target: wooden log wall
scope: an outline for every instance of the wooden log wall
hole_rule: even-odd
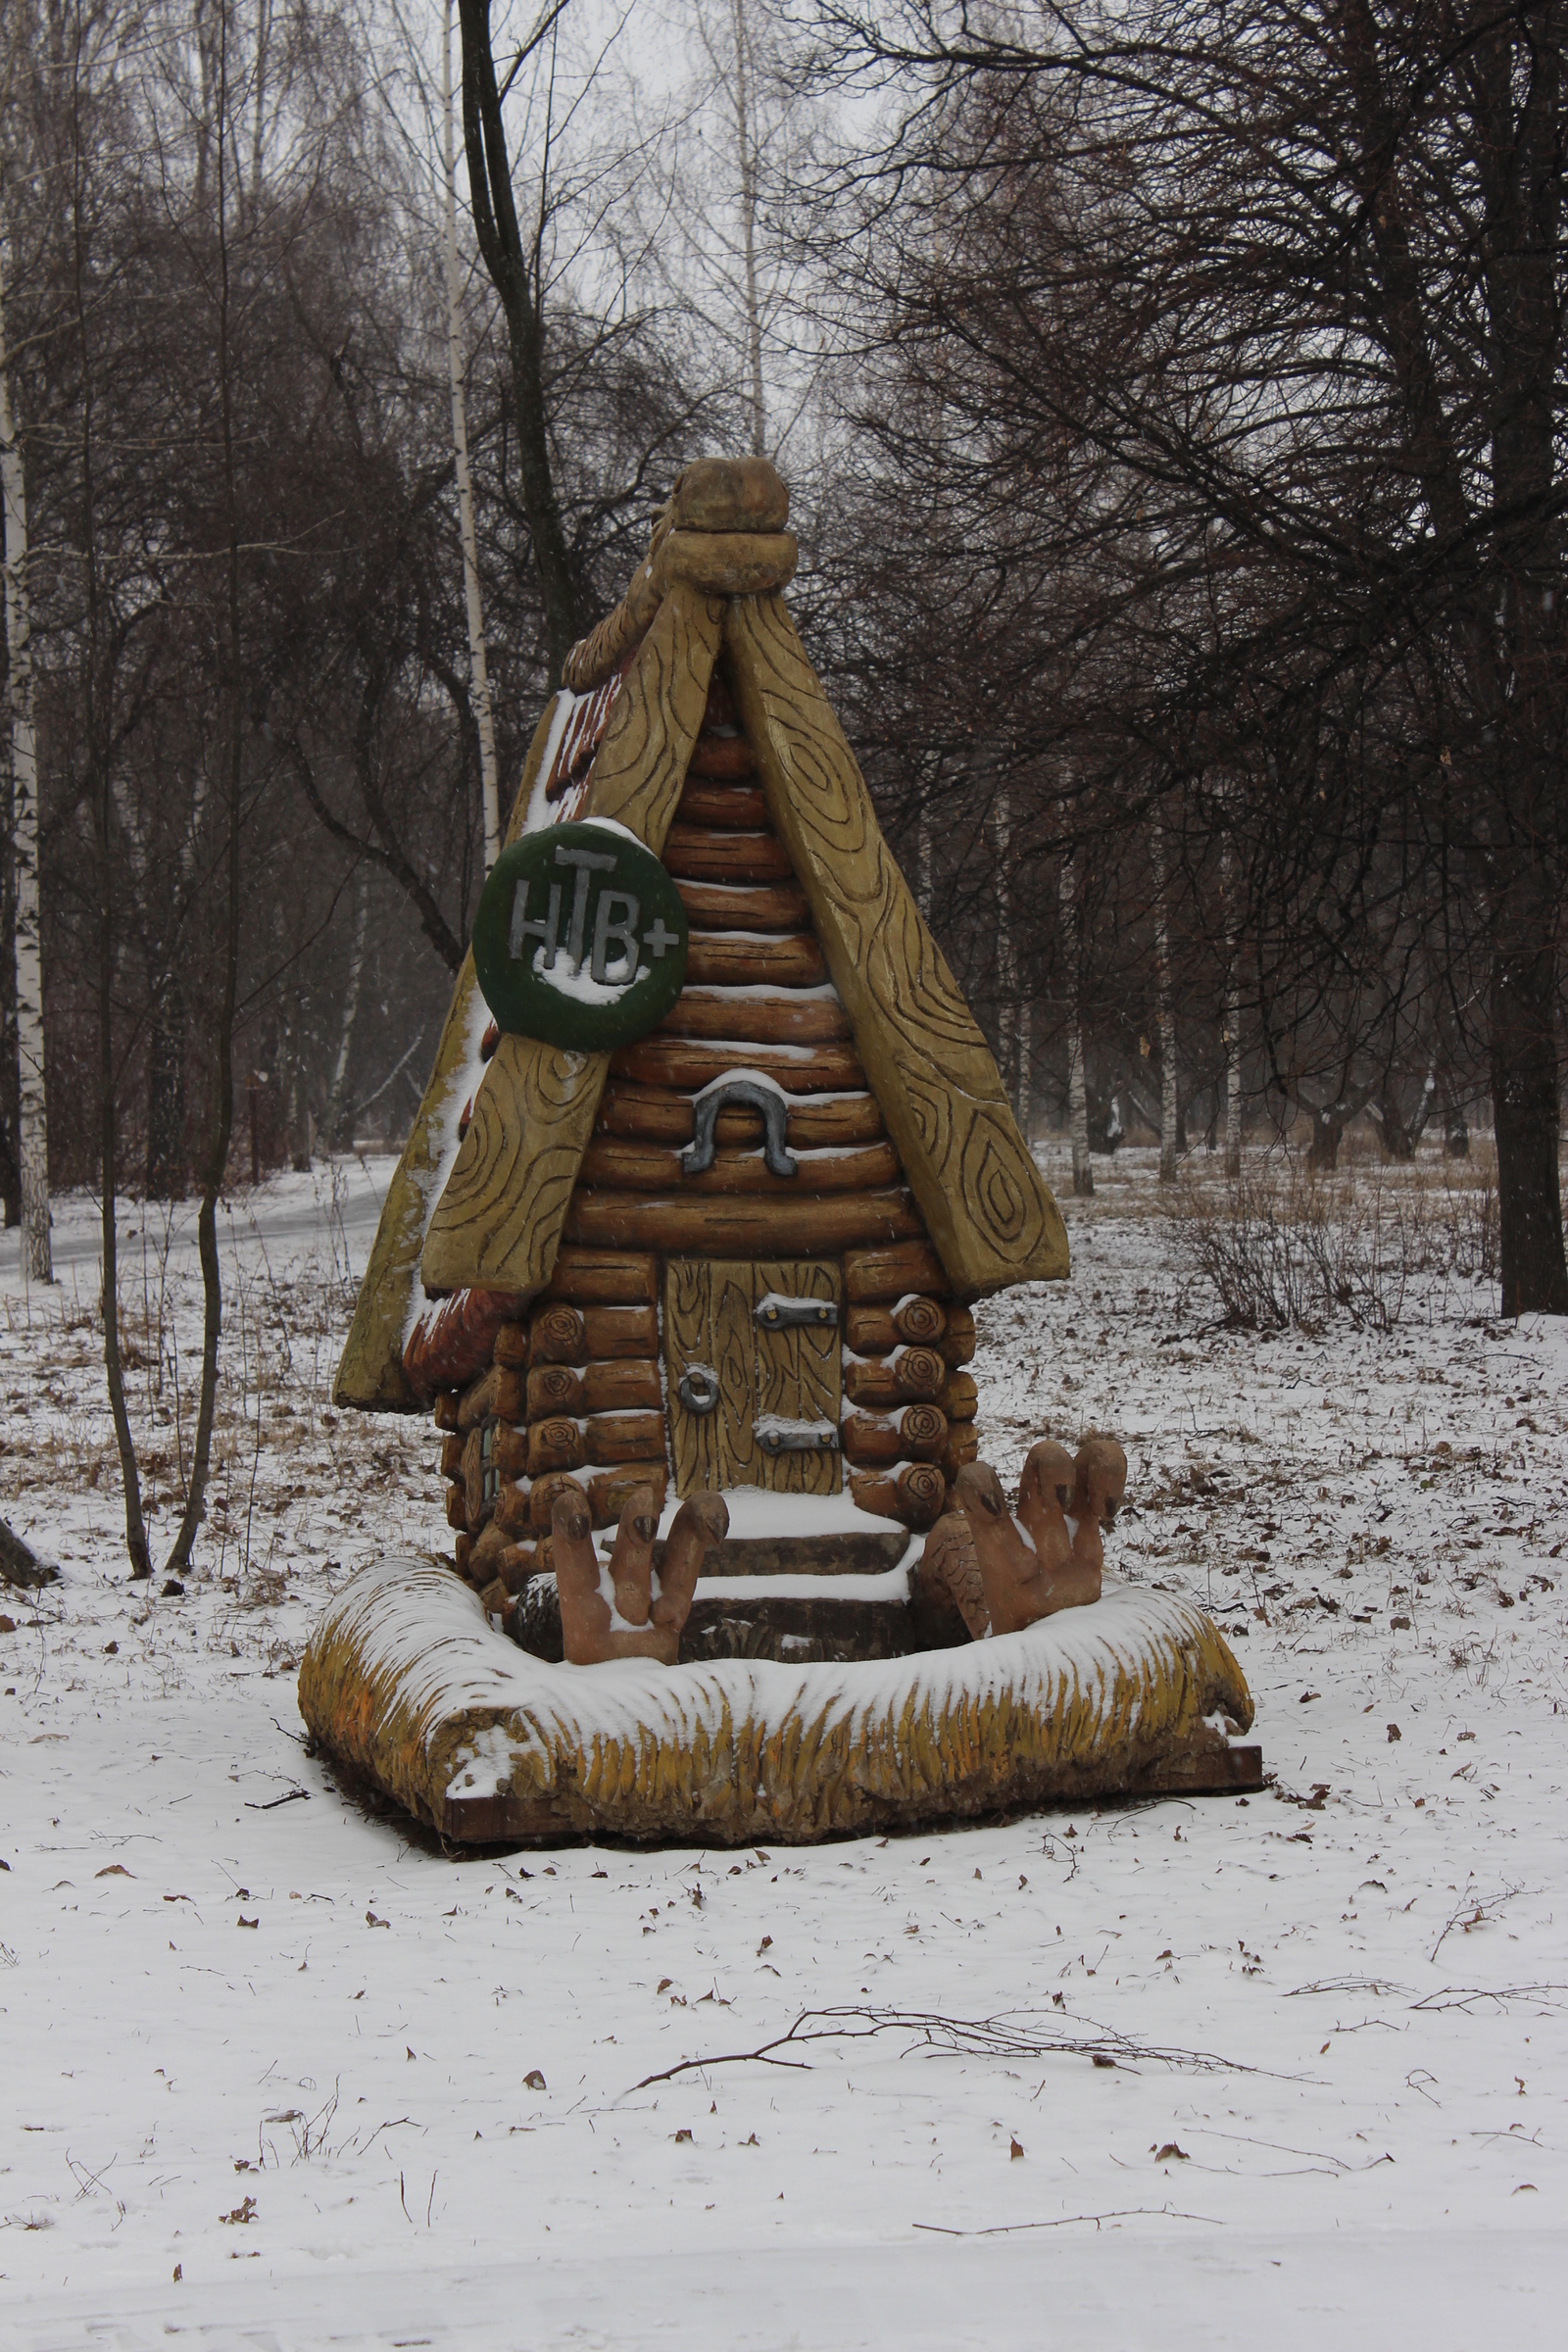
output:
[[[465,1388],[439,1392],[433,1411],[444,1432],[440,1461],[459,1569],[482,1592],[498,1585],[513,1594],[549,1562],[550,1514],[557,1494],[567,1485],[585,1494],[595,1527],[612,1526],[635,1487],[650,1486],[661,1508],[668,1483],[657,1316],[658,1260],[649,1253],[563,1248],[548,1288],[522,1320],[511,1319],[497,1329],[490,1364]]]
[[[844,1378],[845,1407],[841,1435],[849,1486],[860,1507],[918,1530],[935,1523],[959,1466],[978,1457],[977,1394],[974,1378],[961,1368],[975,1353],[975,1329],[971,1310],[949,1296],[943,1267],[924,1240],[847,1252],[843,1263],[846,1298]]]
[[[683,899],[691,927],[686,985],[658,1031],[613,1054],[594,1134],[581,1162],[564,1228],[567,1242],[582,1248],[733,1259],[821,1259],[866,1244],[921,1240],[925,1231],[855,1046],[851,1022],[828,972],[808,906],[757,781],[753,753],[722,676],[716,672],[662,856]],[[773,1174],[764,1163],[762,1114],[736,1104],[719,1111],[712,1165],[698,1174],[684,1172],[680,1152],[693,1138],[694,1099],[705,1087],[743,1071],[770,1078],[787,1098],[784,1145],[799,1164],[793,1177]]]
[[[839,1431],[845,1483],[866,1508],[917,1529],[935,1521],[956,1469],[977,1453],[973,1315],[956,1298],[910,1192],[783,842],[778,837],[722,672],[715,671],[662,851],[691,921],[686,987],[659,1030],[612,1054],[591,1136],[582,1151],[549,1287],[520,1315],[500,1324],[487,1367],[436,1406],[444,1428],[449,1520],[461,1532],[468,1576],[517,1586],[549,1561],[550,1509],[564,1484],[583,1492],[597,1527],[611,1525],[639,1480],[662,1497],[668,1478],[659,1317],[662,1261],[681,1256],[748,1262],[843,1259],[843,1401]],[[794,1176],[768,1170],[761,1111],[733,1102],[718,1109],[711,1165],[693,1174],[683,1168],[702,1088],[740,1073],[772,1079],[781,1093],[784,1147],[797,1163]]]

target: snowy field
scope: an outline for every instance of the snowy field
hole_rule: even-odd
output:
[[[1456,2346],[1554,2337],[1568,2284],[1567,1330],[1497,1321],[1495,1287],[1441,1266],[1413,1276],[1390,1334],[1335,1319],[1319,1337],[1226,1334],[1142,1153],[1124,1153],[1068,1218],[1075,1279],[981,1310],[984,1449],[1006,1478],[1035,1435],[1112,1427],[1133,1462],[1118,1571],[1206,1598],[1238,1639],[1273,1786],[1262,1795],[1045,1814],[953,1834],[743,1854],[579,1849],[450,1859],[396,1819],[367,1818],[303,1751],[293,1670],[324,1597],[379,1550],[444,1540],[435,1438],[427,1423],[335,1415],[328,1387],[389,1164],[351,1162],[236,1198],[224,1219],[226,1382],[210,1516],[182,1594],[128,1585],[100,1357],[93,1204],[58,1205],[56,1288],[27,1296],[13,1233],[0,1240],[0,1511],[64,1575],[38,1601],[0,1590],[0,2348],[307,2346],[820,2348]],[[172,1541],[190,1428],[199,1304],[192,1225],[125,1207],[122,1320],[156,1540]],[[1435,1160],[1398,1179],[1413,1201],[1446,1200]]]

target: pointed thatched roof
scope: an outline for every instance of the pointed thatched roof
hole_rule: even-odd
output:
[[[743,739],[750,814],[711,820],[746,825],[798,907],[791,942],[762,942],[763,961],[788,944],[797,981],[828,976],[791,998],[803,1034],[843,1042],[816,1048],[813,1076],[758,1044],[751,988],[704,988],[700,954],[673,1014],[627,1058],[505,1035],[485,1061],[486,1007],[466,960],[425,1098],[390,1189],[337,1381],[338,1402],[404,1410],[416,1402],[401,1368],[402,1346],[420,1298],[476,1287],[528,1298],[547,1285],[563,1240],[587,1241],[609,1223],[653,1250],[693,1250],[693,1203],[726,1186],[721,1172],[680,1182],[656,1153],[594,1142],[608,1079],[651,1080],[688,1121],[705,1063],[694,1038],[714,1040],[713,1065],[777,1068],[799,1135],[809,1145],[789,1207],[822,1192],[810,1229],[825,1250],[913,1237],[930,1240],[953,1295],[967,1298],[1068,1270],[1060,1216],[1017,1128],[989,1050],[880,833],[864,782],[777,591],[795,568],[785,491],[770,467],[752,462],[692,467],[678,486],[627,599],[575,652],[534,740],[508,838],[565,817],[611,817],[666,861],[700,923],[712,897],[690,879],[694,801],[705,818],[714,795],[687,777],[700,737]],[[871,1133],[850,1105],[863,1099],[881,1142],[860,1155],[867,1177],[833,1161],[835,1119],[859,1142]],[[708,1198],[700,1230],[709,1255],[725,1254],[725,1201]],[[751,1195],[767,1191],[761,1174],[737,1179]]]

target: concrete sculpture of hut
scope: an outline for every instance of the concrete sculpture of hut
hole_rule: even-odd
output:
[[[389,1192],[336,1384],[342,1406],[434,1413],[453,1563],[387,1561],[354,1579],[318,1628],[301,1674],[301,1704],[318,1739],[453,1837],[648,1835],[805,1838],[1064,1793],[1246,1775],[1224,1733],[1250,1723],[1246,1682],[1210,1621],[1173,1597],[1113,1591],[1068,1619],[1004,1592],[1036,1583],[1054,1536],[1014,1520],[980,1455],[972,1302],[1010,1285],[1067,1275],[1067,1239],[977,1027],[880,832],[864,783],[781,601],[797,561],[785,488],[766,463],[707,462],[682,475],[627,598],[574,653],[535,734],[504,853],[488,883],[422,1106]],[[1033,1468],[1039,1507],[1069,1505],[1070,1459],[1048,1446]],[[573,1649],[573,1594],[628,1638]],[[659,1637],[635,1638],[662,1578],[687,1581]]]

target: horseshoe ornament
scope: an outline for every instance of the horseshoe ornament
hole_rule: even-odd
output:
[[[732,1103],[759,1111],[764,1124],[764,1166],[774,1177],[794,1177],[798,1172],[798,1160],[785,1147],[786,1105],[779,1094],[747,1078],[736,1078],[715,1083],[695,1099],[693,1110],[693,1142],[681,1152],[682,1172],[687,1175],[701,1174],[713,1164],[715,1120],[721,1107]]]

